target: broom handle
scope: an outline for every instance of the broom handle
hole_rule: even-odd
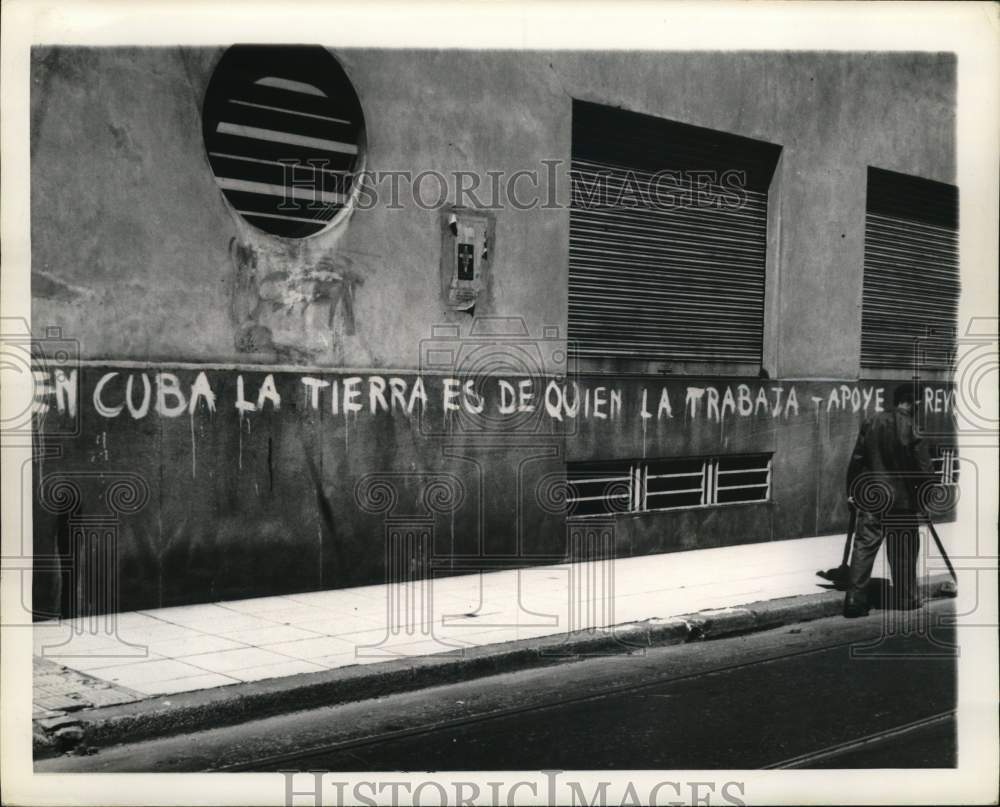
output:
[[[844,549],[842,561],[842,566],[848,565],[853,545],[853,540],[857,522],[857,511],[850,499],[848,503],[850,513],[849,518],[849,522]]]
[[[948,570],[956,585],[958,582],[956,573],[948,555],[945,550],[937,532],[930,517],[927,513],[923,513],[924,518],[938,550],[945,563]]]

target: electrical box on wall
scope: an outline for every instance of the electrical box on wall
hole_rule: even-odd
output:
[[[493,248],[494,231],[492,218],[484,212],[457,208],[444,211],[442,218],[442,250],[441,271],[442,293],[446,306],[451,310],[472,312],[475,306],[484,300]]]

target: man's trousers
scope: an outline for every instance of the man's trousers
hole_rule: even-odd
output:
[[[867,608],[867,588],[870,580],[875,559],[882,542],[886,541],[887,556],[892,578],[892,601],[886,605],[890,607],[905,607],[913,603],[918,597],[916,569],[920,543],[919,538],[919,522],[913,514],[873,514],[861,512],[858,519],[848,580],[847,602],[855,607]]]

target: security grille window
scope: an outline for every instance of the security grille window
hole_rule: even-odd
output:
[[[574,516],[606,515],[623,512],[641,512],[738,503],[769,501],[771,492],[771,454],[714,457],[661,459],[595,463],[569,463],[567,471],[569,515]]]
[[[877,369],[910,369],[917,360],[922,368],[950,369],[953,363],[957,325],[957,310],[960,286],[958,256],[958,192],[954,186],[869,167],[868,174],[862,320],[861,367]]]
[[[959,479],[959,461],[954,449],[946,448],[941,450],[940,455],[933,459],[933,466],[940,484],[944,486],[957,486]]]
[[[568,336],[580,357],[760,365],[762,355],[768,189],[781,147],[758,141],[576,100],[573,105],[572,141]]]
[[[225,52],[209,83],[203,110],[203,136],[215,179],[226,199],[250,224],[271,234],[298,239],[322,231],[349,201],[355,171],[363,154],[364,122],[360,102],[344,70],[324,48],[312,46],[233,46]]]
[[[567,479],[569,490],[567,497],[570,515],[582,516],[635,511],[636,476],[639,472],[639,467],[636,463],[624,462],[622,463],[570,463],[567,470]]]

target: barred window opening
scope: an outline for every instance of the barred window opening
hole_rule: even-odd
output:
[[[956,487],[959,482],[959,460],[956,451],[952,448],[943,448],[940,452],[939,456],[932,460],[934,471],[938,478],[938,484],[945,486]]]
[[[769,501],[771,496],[771,454],[679,458],[602,462],[577,462],[567,464],[567,474],[569,515],[575,517],[656,511],[741,503]]]

